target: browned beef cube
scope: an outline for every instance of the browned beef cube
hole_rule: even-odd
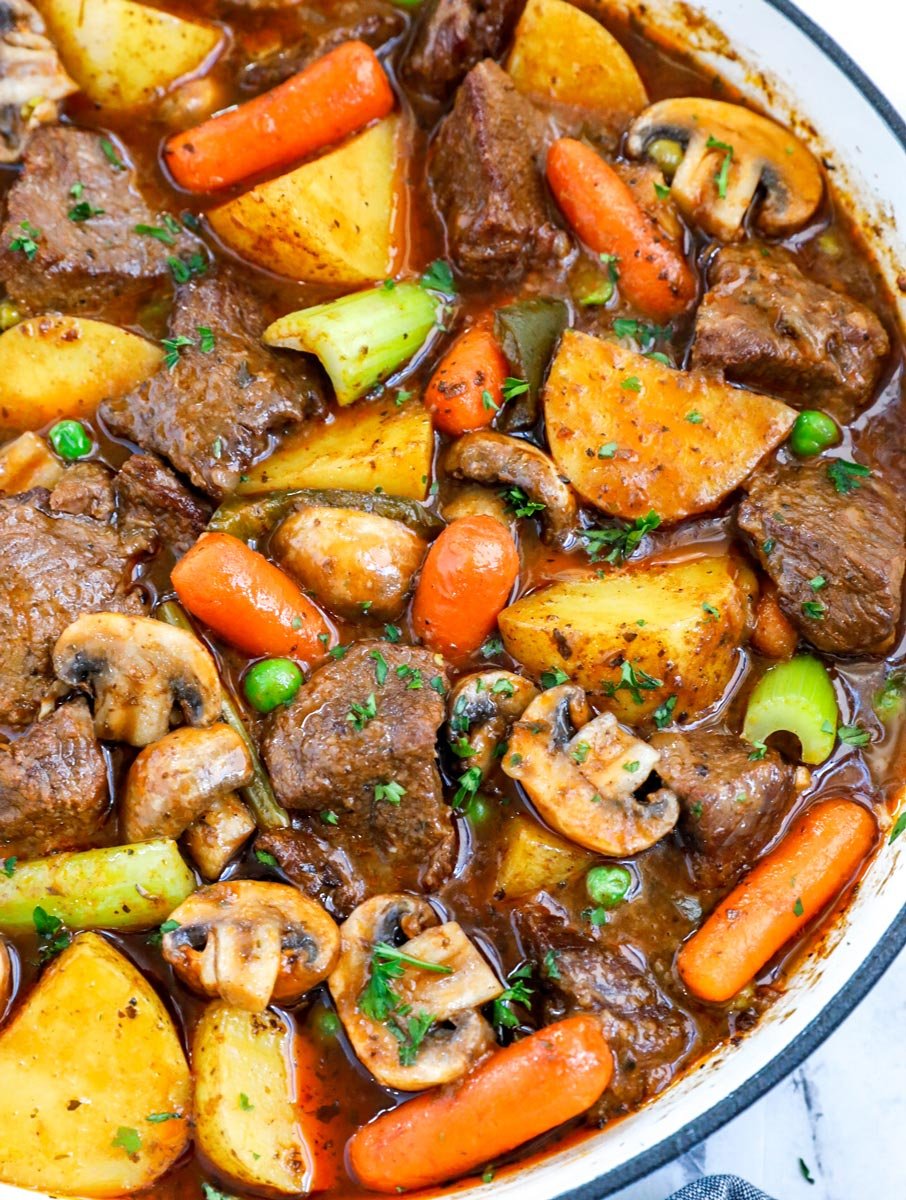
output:
[[[796,627],[815,647],[832,653],[851,654],[883,650],[892,644],[900,614],[906,530],[906,512],[901,498],[877,472],[858,476],[840,465],[838,460],[821,459],[786,466],[753,478],[738,512],[738,525],[748,535],[760,563],[777,586],[781,608]]]
[[[241,473],[268,445],[268,435],[300,420],[320,405],[320,388],[305,357],[291,352],[271,350],[260,341],[268,321],[259,298],[233,273],[224,269],[179,287],[168,331],[171,339],[188,338],[191,343],[179,348],[178,359],[127,396],[104,402],[99,411],[113,432],[131,439],[144,449],[162,454],[200,489],[217,498],[234,489]],[[213,340],[209,347],[202,340],[203,336]]]
[[[291,704],[273,715],[263,738],[262,751],[277,796],[286,807],[308,813],[319,821],[321,812],[335,813],[336,824],[321,824],[319,835],[349,858],[356,874],[366,880],[368,892],[431,889],[445,879],[452,868],[455,842],[449,806],[445,805],[436,760],[436,734],[444,716],[444,702],[436,687],[446,683],[430,651],[409,646],[367,640],[352,646],[342,659],[319,668]],[[399,805],[375,795],[376,786],[393,781],[403,789]]]
[[[89,845],[102,820],[108,801],[108,782],[105,758],[95,738],[92,717],[86,702],[82,699],[62,705],[49,717],[32,725],[21,738],[0,748],[0,854],[33,857],[64,849],[79,849]]]
[[[126,461],[114,479],[119,505],[121,534],[135,536],[137,540],[151,546],[166,548],[177,558],[185,553],[202,533],[210,515],[210,505],[200,500],[166,467],[154,455],[134,454]]]
[[[752,864],[777,831],[793,797],[793,768],[771,749],[761,758],[752,758],[753,745],[724,730],[696,730],[687,732],[659,732],[650,741],[662,756],[656,769],[663,783],[678,795],[682,810],[681,827],[685,840],[692,846],[696,878],[705,887],[730,886]]]
[[[419,10],[415,35],[403,62],[401,73],[404,81],[415,93],[441,101],[446,100],[470,69],[485,58],[498,58],[503,52],[525,5],[525,0],[429,0]]]
[[[156,237],[136,233],[136,225],[161,226],[135,185],[132,168],[118,167],[103,153],[103,135],[71,127],[57,126],[37,130],[28,144],[21,175],[9,191],[6,221],[0,236],[0,274],[12,299],[34,312],[56,307],[68,312],[86,309],[93,317],[107,304],[120,300],[133,300],[170,275],[167,259],[191,242],[183,233],[176,244],[169,247]],[[71,219],[69,213],[92,213],[85,219]]]
[[[717,255],[711,271],[711,287],[702,300],[696,319],[693,364],[722,369],[729,380],[776,394],[799,408],[821,408],[842,422],[848,422],[871,399],[890,342],[878,318],[864,305],[803,275],[790,255],[778,249],[746,245],[725,247]]]
[[[458,270],[472,278],[518,279],[533,262],[552,253],[558,232],[549,220],[537,157],[543,149],[545,134],[544,121],[531,103],[517,91],[508,76],[490,59],[475,66],[460,86],[453,109],[440,128],[430,169],[438,209],[445,223],[448,253]]]

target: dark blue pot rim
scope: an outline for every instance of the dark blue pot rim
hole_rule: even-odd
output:
[[[638,1181],[656,1169],[667,1164],[715,1132],[758,1100],[800,1065],[830,1035],[867,995],[906,944],[906,910],[904,906],[858,971],[811,1023],[771,1061],[726,1098],[658,1144],[586,1184],[558,1195],[557,1200],[602,1200],[611,1193]],[[906,152],[906,123],[887,98],[838,44],[789,0],[764,0],[809,38],[851,82],[879,115]]]

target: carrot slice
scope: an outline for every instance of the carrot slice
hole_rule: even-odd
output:
[[[436,427],[448,435],[457,436],[489,425],[503,402],[503,385],[507,375],[507,362],[490,329],[482,325],[475,325],[459,336],[444,356],[434,373],[424,394],[424,405],[431,413]]]
[[[598,1018],[583,1014],[555,1023],[491,1055],[456,1083],[420,1096],[384,1114],[358,1130],[348,1144],[349,1161],[355,1175],[365,1187],[390,1193],[438,1184],[465,1174],[588,1110],[610,1083],[614,1064]]]
[[[372,49],[361,41],[348,41],[335,48],[274,89],[166,140],[163,158],[178,186],[193,192],[206,192],[232,185],[255,174],[287,165],[331,144],[391,111],[395,100],[387,76]]]
[[[506,604],[519,572],[519,557],[511,535],[504,525],[489,515],[476,515],[453,520],[434,542],[425,560],[413,602],[412,617],[415,633],[429,646],[455,661],[477,650],[494,628],[499,613]]]
[[[700,999],[716,1002],[728,1001],[757,974],[773,955],[842,892],[872,848],[878,833],[876,822],[868,810],[853,801],[837,798],[812,805],[798,820],[777,848],[753,869],[710,915],[705,923],[683,946],[677,959],[677,968],[686,986]]]
[[[323,654],[328,628],[321,613],[283,571],[237,538],[225,533],[210,532],[203,535],[173,569],[171,579],[181,604],[226,641],[248,654],[256,656],[288,656],[310,659]]]
[[[552,144],[547,161],[547,178],[558,205],[577,234],[592,251],[616,255],[620,289],[627,299],[644,314],[656,320],[669,320],[684,311],[696,295],[695,279],[681,251],[640,207],[626,183],[593,149],[575,139],[561,138]]]

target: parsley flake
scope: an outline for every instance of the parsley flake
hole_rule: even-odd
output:
[[[727,196],[729,172],[734,153],[733,146],[709,136],[706,143],[707,148],[723,151],[724,155],[719,169],[714,178],[719,197],[724,200]]]
[[[859,488],[863,478],[870,477],[872,473],[868,467],[848,460],[837,458],[827,464],[827,476],[838,494],[846,495]]]

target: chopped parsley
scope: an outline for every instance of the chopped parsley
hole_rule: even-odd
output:
[[[453,806],[455,810],[460,811],[465,807],[480,787],[482,780],[482,773],[480,767],[474,766],[468,768],[459,778],[458,787],[453,800]]]
[[[82,223],[94,217],[104,215],[105,210],[94,206],[87,200],[79,199],[85,186],[81,184],[75,184],[69,193],[77,199],[77,203],[70,208],[67,215],[69,220],[75,223]],[[80,190],[76,193],[76,188]]]
[[[618,444],[615,442],[609,442],[600,446],[597,451],[597,459],[612,459],[615,455],[618,449]]]
[[[766,556],[771,554],[775,547],[776,543],[774,539],[767,539],[762,544],[762,551]]]
[[[544,510],[546,506],[543,502],[531,500],[521,488],[513,486],[504,490],[500,494],[504,500],[508,511],[518,518],[531,517]]]
[[[26,221],[22,221],[19,227],[23,232],[14,238],[9,244],[9,248],[14,252],[22,252],[30,263],[34,260],[38,251],[38,242],[41,237],[41,231]]]
[[[385,801],[395,805],[400,805],[403,795],[406,795],[406,789],[396,781],[391,780],[384,783],[375,784],[374,795],[376,801]]]
[[[552,667],[547,670],[542,672],[540,676],[541,687],[545,690],[561,685],[569,681],[569,675],[557,667]]]
[[[214,350],[215,344],[215,337],[210,327],[206,326],[197,326],[199,350],[203,353],[210,353]]]
[[[339,826],[339,817],[333,810],[324,810],[319,813],[320,820],[323,824],[331,826]]]
[[[39,939],[39,956],[42,964],[63,950],[70,944],[71,934],[64,927],[61,919],[48,913],[42,906],[36,906],[33,911],[33,919],[34,927]]]
[[[765,759],[767,752],[767,746],[764,742],[758,741],[752,742],[753,748],[748,757],[750,761],[759,761]]]
[[[375,693],[371,692],[363,704],[353,702],[350,706],[346,719],[358,731],[362,731],[367,725],[372,720],[377,716],[377,707]]]
[[[677,701],[676,695],[672,695],[665,700],[653,713],[653,719],[658,729],[663,729],[670,723]]]
[[[637,760],[629,762],[624,762],[623,767],[624,771],[631,773],[636,773],[640,767],[640,762]]]
[[[504,647],[502,640],[498,635],[491,635],[483,644],[480,649],[480,653],[483,658],[487,659],[495,657],[503,653]]]
[[[455,743],[451,744],[451,749],[456,756],[462,759],[473,757],[476,752],[470,744],[466,736],[460,735]]]
[[[664,200],[668,198],[670,194],[670,187],[658,181],[654,181],[653,185],[656,197],[659,200]]]
[[[525,981],[532,976],[532,966],[528,962],[514,969],[507,978],[508,987],[494,1000],[492,1022],[499,1036],[503,1031],[517,1028],[522,1022],[512,1008],[513,1003],[526,1007],[530,1007],[533,990]]]
[[[589,529],[581,531],[580,537],[584,540],[592,562],[603,560],[612,564],[618,564],[633,553],[647,534],[660,526],[661,518],[654,510],[650,510],[646,516],[637,519],[629,526],[616,526],[604,529]]]
[[[154,238],[167,245],[171,245],[175,244],[175,238],[169,229],[158,226],[153,226],[146,224],[138,224],[134,226],[134,232],[140,235]]]
[[[2,865],[2,869],[7,878],[12,878],[18,861],[18,856],[10,856],[3,860]]]
[[[719,169],[714,178],[718,194],[721,199],[725,199],[727,194],[729,172],[734,153],[733,146],[709,136],[706,143],[707,148],[723,151],[724,155]]]
[[[199,252],[195,252],[186,257],[168,256],[167,263],[174,281],[178,284],[184,284],[193,278],[204,274],[208,268],[208,260]]]
[[[389,643],[397,643],[401,640],[402,632],[398,626],[391,624],[386,624],[384,627],[384,634]]]
[[[870,733],[861,726],[857,724],[847,725],[838,726],[837,734],[841,743],[854,747],[862,747],[868,745],[871,740]]]
[[[408,966],[438,974],[452,974],[452,968],[445,964],[434,963],[414,957],[384,941],[373,946],[368,982],[358,997],[358,1007],[369,1019],[385,1024],[400,1044],[398,1053],[400,1064],[409,1066],[414,1063],[419,1049],[434,1020],[433,1016],[424,1012],[410,1019],[411,1006],[404,1004],[392,987],[392,982],[402,977]]]
[[[423,288],[451,296],[456,294],[456,288],[451,268],[444,260],[435,260],[421,276],[420,283]]]
[[[798,1160],[799,1170],[804,1180],[810,1184],[814,1185],[816,1181],[812,1175],[808,1166],[801,1157]]]
[[[502,678],[495,681],[490,690],[493,695],[502,695],[509,698],[514,695],[515,689],[512,683],[507,678]]]
[[[793,913],[796,917],[800,917],[804,915],[804,907],[801,898],[798,896],[793,907]]]
[[[223,1192],[207,1182],[203,1182],[201,1186],[205,1200],[237,1200],[232,1194]]]
[[[267,851],[256,848],[255,853],[256,860],[263,865],[276,869],[279,865],[274,855]]]
[[[337,661],[341,660],[345,656],[349,649],[347,645],[338,644],[328,650],[328,655],[332,658]]]
[[[702,604],[702,609],[710,618],[717,619],[720,615],[718,609],[709,603],[706,602]]]
[[[173,1120],[177,1120],[181,1119],[181,1114],[174,1112],[161,1112],[150,1114],[145,1118],[146,1122],[154,1124],[164,1123]]]
[[[696,410],[693,410],[686,414],[685,419],[688,423],[695,424],[701,424],[703,420],[703,415]]]
[[[590,750],[590,745],[586,742],[578,742],[569,755],[573,761],[580,765],[586,761]]]
[[[581,914],[582,918],[586,920],[595,927],[599,927],[607,922],[608,918],[607,909],[601,906],[593,908],[590,907],[583,910]]]
[[[622,380],[620,384],[620,389],[631,391],[636,393],[641,392],[642,388],[640,380],[635,376],[630,376]]]
[[[551,980],[558,980],[560,977],[560,972],[557,963],[559,952],[554,949],[549,949],[544,956],[543,965],[544,975]]]
[[[383,686],[386,681],[388,673],[388,664],[383,654],[378,648],[369,652],[369,658],[373,660],[375,664],[375,679],[378,686]]]
[[[817,601],[807,601],[802,604],[801,608],[804,615],[810,619],[815,620],[822,620],[826,614],[826,607],[821,603]]]
[[[137,1154],[141,1148],[141,1136],[137,1130],[133,1128],[120,1126],[117,1130],[116,1135],[111,1144],[113,1147],[123,1149],[127,1155],[132,1156]]]
[[[107,159],[115,170],[126,170],[126,165],[120,157],[112,142],[107,138],[102,138],[100,144],[101,149]]]
[[[239,1098],[239,1108],[243,1111],[250,1111],[254,1110],[254,1105],[250,1103],[248,1096],[244,1093],[240,1091]]]
[[[165,352],[165,364],[168,370],[172,371],[180,360],[182,349],[195,346],[195,339],[183,335],[179,335],[171,338],[164,338],[161,343]]]
[[[904,811],[898,817],[891,830],[888,840],[888,844],[891,844],[899,838],[906,829],[906,811]]]
[[[827,584],[826,578],[820,575],[818,575],[809,580],[809,587],[814,591],[822,590]]]
[[[495,402],[491,393],[489,390],[485,389],[482,393],[482,402],[483,408],[487,411],[499,412],[500,406]]]
[[[643,704],[642,690],[655,690],[663,685],[663,681],[649,675],[640,668],[636,670],[628,660],[623,662],[621,669],[620,679],[617,683],[611,682],[606,684],[604,690],[606,695],[611,696],[621,690],[627,690],[637,704]]]
[[[529,392],[530,386],[527,380],[514,377],[507,377],[504,381],[502,388],[502,395],[505,402],[508,402],[519,396]]]
[[[396,673],[397,677],[406,682],[406,690],[421,690],[423,687],[423,679],[420,670],[407,664],[401,664],[396,669]]]
[[[617,337],[633,337],[643,345],[653,345],[656,340],[670,337],[673,331],[671,326],[660,326],[635,319],[623,318],[616,318],[613,323],[613,331]]]
[[[848,460],[837,458],[827,464],[827,476],[838,494],[846,495],[859,488],[862,479],[871,476],[872,472],[868,467]]]

